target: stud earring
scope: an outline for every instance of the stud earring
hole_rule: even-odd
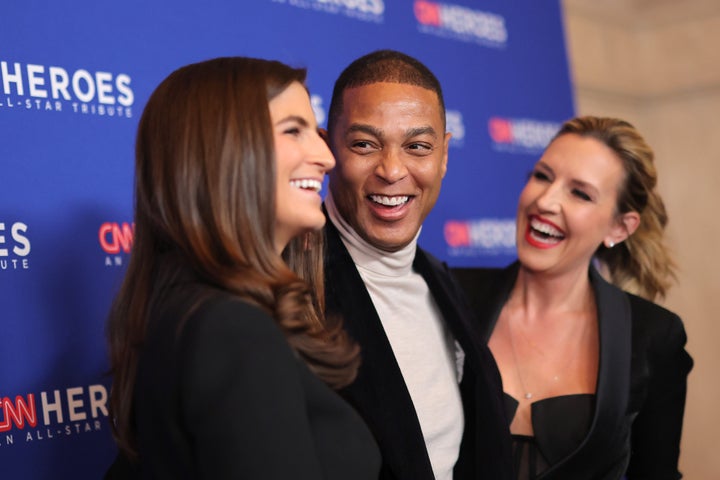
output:
[[[613,248],[615,245],[616,244],[612,241],[610,241],[607,246],[609,248]]]

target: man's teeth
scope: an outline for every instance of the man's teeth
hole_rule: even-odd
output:
[[[296,188],[312,190],[318,192],[321,190],[322,184],[320,181],[311,179],[303,179],[299,180],[291,180],[290,185]]]
[[[540,221],[534,218],[531,222],[532,229],[548,236],[563,238],[564,236],[562,232],[548,224]]]
[[[401,205],[407,203],[409,196],[392,196],[370,195],[370,199],[374,202],[382,205],[389,206],[396,206]]]

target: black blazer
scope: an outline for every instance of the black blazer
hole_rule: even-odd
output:
[[[600,342],[600,357],[594,413],[590,429],[578,447],[572,453],[553,464],[539,479],[561,479],[616,480],[626,474],[629,480],[644,479],[660,480],[681,478],[677,466],[686,392],[687,376],[694,363],[685,350],[686,336],[682,322],[677,315],[653,303],[623,291],[605,281],[592,267],[589,273],[597,304]],[[492,330],[516,280],[519,267],[517,262],[505,269],[453,269],[454,273],[467,293],[478,319],[478,328],[485,341],[489,340]]]
[[[225,292],[214,293],[185,321],[189,308],[207,288],[196,283],[173,290],[152,317],[139,362],[133,405],[140,460],[139,468],[133,470],[125,459],[119,458],[105,478],[190,479],[305,479],[376,480],[380,466],[379,452],[370,432],[352,407],[311,372],[290,348],[284,335],[267,313]]]
[[[407,480],[430,480],[434,478],[420,425],[402,375],[369,294],[335,227],[329,219],[325,227],[327,253],[325,265],[326,307],[328,314],[338,314],[342,316],[345,328],[362,349],[362,364],[356,381],[340,393],[355,406],[372,431],[379,446],[383,459],[380,479]],[[413,268],[423,276],[451,332],[464,350],[466,355],[463,377],[460,385],[465,417],[465,428],[458,461],[455,468],[455,480],[474,479],[501,480],[511,478],[512,465],[510,461],[511,443],[503,406],[500,376],[493,358],[484,344],[472,338],[470,323],[471,312],[448,268],[429,254],[418,248]]]

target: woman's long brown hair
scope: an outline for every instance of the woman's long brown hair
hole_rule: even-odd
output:
[[[131,459],[135,453],[132,404],[138,361],[153,307],[158,304],[180,271],[191,271],[194,278],[212,288],[230,292],[266,310],[284,332],[291,346],[317,375],[335,389],[353,381],[359,362],[359,351],[336,322],[330,325],[323,319],[322,254],[321,235],[312,233],[293,240],[280,258],[274,249],[275,187],[274,143],[268,102],[293,82],[305,82],[305,72],[274,61],[230,56],[185,66],[170,74],[151,95],[140,120],[136,143],[135,202],[135,241],[125,278],[112,306],[107,327],[113,383],[110,398],[113,432],[118,445]]]

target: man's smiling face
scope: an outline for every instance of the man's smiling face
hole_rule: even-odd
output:
[[[436,93],[431,90],[408,84],[381,82],[347,89],[343,94],[343,109],[334,126],[330,144],[337,161],[336,168],[330,172],[330,190],[340,214],[363,239],[377,248],[387,251],[397,251],[411,242],[436,202],[447,167],[449,134],[445,133],[440,103]]]

